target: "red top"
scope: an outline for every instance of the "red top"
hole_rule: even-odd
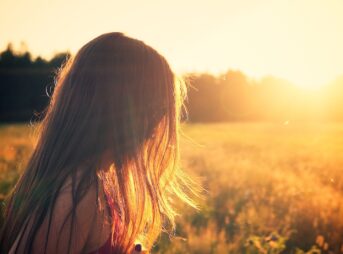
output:
[[[111,233],[107,240],[102,246],[95,250],[87,254],[115,254],[115,251],[111,243]],[[104,190],[105,195],[104,195],[107,206],[110,213],[114,221],[114,225],[117,227],[119,227],[120,223],[119,219],[116,215],[111,213],[112,210],[114,206],[114,201],[108,193]],[[136,244],[135,247],[135,251],[137,252],[141,252],[142,248],[141,244]]]
[[[112,238],[108,238],[108,239],[103,246],[102,246],[98,249],[89,253],[90,254],[115,254],[112,252],[111,239]]]

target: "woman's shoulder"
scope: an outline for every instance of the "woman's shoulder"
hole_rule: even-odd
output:
[[[110,234],[110,227],[108,222],[106,210],[102,209],[98,206],[98,202],[103,202],[101,189],[98,184],[92,184],[87,187],[79,200],[75,200],[75,193],[73,189],[73,182],[72,177],[68,177],[59,191],[52,206],[45,217],[34,238],[33,245],[33,253],[69,253],[85,253],[89,252],[104,244]],[[34,213],[29,219],[28,226],[22,234],[20,244],[17,240],[12,249],[17,247],[18,253],[24,252],[28,236],[33,224],[39,219]]]
[[[71,253],[89,252],[89,250],[93,250],[97,247],[102,245],[107,239],[110,233],[110,229],[106,210],[102,209],[103,205],[98,205],[104,201],[101,185],[94,183],[88,186],[78,200],[75,197],[71,176],[65,182],[60,191],[56,200],[55,207],[52,214],[50,230],[54,239],[61,239],[56,241],[55,242],[56,246],[51,246],[54,250],[57,246],[60,250],[55,253],[67,253],[65,244],[71,242],[72,249]],[[42,236],[46,235],[43,232]]]
[[[72,177],[68,177],[60,190],[59,190],[52,208],[50,215],[46,217],[36,236],[34,247],[35,252],[43,246],[47,245],[47,253],[68,253],[69,246],[72,246],[71,253],[80,253],[87,243],[91,229],[91,223],[96,215],[95,203],[96,201],[96,192],[94,191],[94,187],[90,187],[85,193],[83,197],[76,203],[75,196],[73,189]]]

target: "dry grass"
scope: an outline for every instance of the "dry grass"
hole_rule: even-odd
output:
[[[186,240],[173,240],[171,245],[163,237],[160,244],[169,248],[161,248],[163,253],[281,253],[302,253],[301,250],[309,251],[312,247],[313,254],[317,248],[322,253],[343,253],[343,178],[341,174],[343,170],[343,124],[276,124],[264,123],[252,124],[232,123],[230,124],[197,124],[184,126],[184,132],[192,141],[184,137],[182,144],[182,155],[184,167],[203,177],[205,188],[209,191],[200,213],[187,211],[188,216],[180,221],[180,233]]]
[[[181,147],[183,167],[203,178],[203,185],[207,191],[200,212],[185,208],[183,217],[178,220],[178,237],[171,241],[163,234],[155,249],[159,253],[304,253],[343,253],[343,175],[343,124],[311,124],[232,123],[228,124],[191,124],[182,126],[187,137],[183,137]],[[7,193],[16,181],[19,173],[32,151],[34,139],[28,125],[5,125],[0,127],[0,189],[1,197]]]

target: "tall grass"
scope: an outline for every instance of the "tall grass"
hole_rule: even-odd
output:
[[[201,205],[200,211],[183,208],[183,216],[179,216],[176,236],[170,240],[167,235],[162,234],[154,249],[154,253],[306,253],[343,253],[343,124],[295,124],[286,122],[280,123],[187,124],[183,126],[183,136],[181,146],[182,166],[189,172],[201,178],[205,189],[204,199],[199,201]],[[0,199],[4,197],[14,185],[34,146],[34,137],[28,125],[2,125],[0,129]]]

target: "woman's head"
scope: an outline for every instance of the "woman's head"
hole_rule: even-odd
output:
[[[142,42],[125,36],[120,33],[110,33],[99,36],[81,48],[74,58],[70,59],[60,72],[50,108],[45,121],[50,123],[52,132],[59,132],[62,137],[71,136],[67,143],[72,147],[79,147],[73,151],[73,158],[83,159],[100,154],[109,149],[119,159],[128,159],[148,140],[154,137],[158,131],[158,126],[162,125],[170,139],[175,134],[178,117],[178,113],[182,100],[183,88],[182,83],[175,82],[175,77],[166,60],[156,51]]]
[[[37,213],[42,217],[46,216],[66,178],[77,174],[80,176],[75,189],[75,202],[73,210],[91,183],[101,180],[109,197],[113,199],[112,220],[119,222],[112,225],[112,239],[119,251],[124,252],[139,238],[149,248],[159,233],[165,220],[169,220],[172,225],[175,213],[171,201],[176,196],[191,204],[184,190],[189,184],[178,168],[178,132],[180,113],[185,93],[185,88],[182,82],[175,77],[164,57],[141,41],[127,37],[120,33],[108,33],[95,38],[80,49],[76,56],[68,60],[57,76],[55,89],[41,127],[37,146],[24,174],[17,185],[9,205],[13,212],[9,215],[19,223],[24,221],[31,211],[32,202],[37,203]],[[14,236],[17,225],[12,225],[8,222],[4,232]],[[42,222],[38,221],[35,230],[31,231],[32,238]],[[37,193],[43,189],[45,193]],[[8,237],[12,243],[14,238]]]

